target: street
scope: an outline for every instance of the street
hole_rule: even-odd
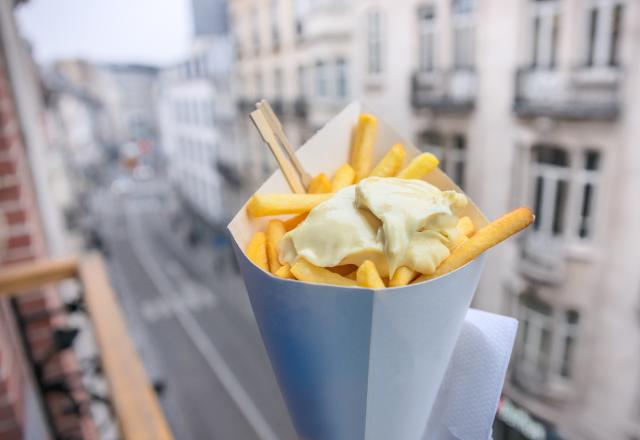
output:
[[[256,439],[261,440],[294,439],[295,435],[258,332],[242,281],[231,260],[233,254],[225,247],[215,251],[208,243],[190,249],[171,221],[167,202],[168,188],[159,181],[134,184],[131,190],[122,193],[104,192],[98,198],[100,232],[107,250],[112,283],[118,294],[132,335],[152,380],[162,380],[166,386],[160,397],[176,439]]]

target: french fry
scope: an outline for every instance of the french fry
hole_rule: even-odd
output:
[[[351,164],[356,173],[355,183],[368,176],[371,169],[373,151],[377,129],[377,120],[374,115],[366,114],[360,114],[355,134],[351,158]]]
[[[331,182],[332,191],[335,192],[341,189],[353,184],[355,179],[355,172],[353,168],[348,164],[344,164],[337,170]]]
[[[247,247],[246,252],[247,257],[255,264],[259,267],[268,272],[269,268],[266,246],[266,236],[264,232],[256,232],[250,241]]]
[[[278,243],[285,233],[286,232],[284,223],[280,220],[270,220],[266,229],[266,239],[267,253],[270,271],[275,274],[282,265],[280,263],[278,257]]]
[[[398,287],[407,285],[419,274],[411,268],[404,266],[400,266],[395,272],[389,283],[390,287]]]
[[[406,152],[402,144],[397,143],[391,148],[374,168],[369,176],[384,177],[393,177],[400,171],[406,155]]]
[[[311,194],[329,193],[333,191],[332,190],[331,183],[325,173],[320,173],[313,178],[310,183],[307,192]]]
[[[475,227],[473,223],[469,217],[461,217],[458,222],[457,228],[460,234],[454,242],[450,246],[451,251],[456,248],[466,241],[475,231]]]
[[[402,266],[397,269],[389,283],[390,287],[398,287],[408,285],[412,280],[418,276],[418,272],[406,266]],[[450,248],[454,249],[466,241],[470,235],[472,235],[475,229],[473,223],[469,217],[461,217],[458,222],[457,227],[460,232],[459,236],[455,243]]]
[[[299,214],[288,219],[284,221],[285,229],[288,231],[294,229],[302,222],[307,218],[308,214],[308,212],[304,212],[304,213]]]
[[[420,179],[436,169],[439,163],[438,159],[432,153],[422,153],[411,161],[407,167],[398,173],[396,177],[406,179]]]
[[[443,275],[459,268],[476,258],[485,251],[501,242],[530,225],[534,220],[534,214],[528,207],[520,207],[508,213],[497,219],[480,229],[470,238],[452,251],[451,255],[443,261],[433,274],[420,276],[415,282],[423,281]]]
[[[347,265],[343,265],[326,268],[329,270],[340,275],[345,276],[356,271],[357,271],[358,267],[356,265],[348,264]]]
[[[335,273],[325,268],[319,267],[314,265],[303,258],[299,258],[295,264],[291,268],[291,272],[298,280],[318,283],[352,287],[357,285],[355,281]]]
[[[466,217],[461,217],[458,222],[457,227],[461,234],[467,237],[470,237],[475,231],[475,227],[472,221],[469,217],[465,216]]]
[[[295,278],[291,272],[290,268],[291,269],[289,264],[285,264],[280,267],[274,274],[279,277],[281,278],[288,279],[295,279]]]
[[[361,264],[357,271],[356,276],[356,281],[358,286],[367,288],[380,289],[385,288],[385,285],[380,276],[373,262],[367,259],[365,262]]]
[[[314,207],[330,198],[333,194],[270,194],[268,195],[254,194],[247,205],[247,211],[250,216],[257,217],[285,214],[298,214],[310,211]]]

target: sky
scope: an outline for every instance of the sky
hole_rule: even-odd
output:
[[[162,65],[177,61],[185,55],[188,49],[192,30],[190,1],[186,0],[30,0],[17,7],[17,20],[23,34],[32,44],[37,62],[47,63],[56,59],[81,57],[98,62],[130,62]]]

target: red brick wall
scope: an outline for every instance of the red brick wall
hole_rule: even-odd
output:
[[[14,95],[11,88],[0,40],[0,216],[4,216],[7,239],[4,248],[0,245],[0,267],[27,261],[46,256],[45,238],[42,228],[25,145],[19,122]],[[34,386],[29,363],[26,358],[11,306],[8,299],[0,299],[0,440],[17,440],[23,438],[26,426],[33,422],[24,411],[25,397]],[[60,397],[53,396],[46,399],[46,404],[53,409],[55,427],[81,438],[93,438],[92,422],[70,415],[65,415],[60,407]],[[38,313],[60,307],[60,301],[53,290],[31,293],[19,299],[19,308],[23,314]],[[28,342],[36,358],[47,351],[52,344],[51,331],[54,322],[60,318],[44,319],[27,331]],[[47,364],[47,371],[57,374],[76,369],[77,365],[72,353],[64,353]]]

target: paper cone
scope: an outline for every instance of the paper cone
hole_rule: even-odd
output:
[[[247,259],[243,251],[253,233],[265,226],[266,220],[249,219],[244,206],[228,226],[234,240],[234,248],[262,337],[294,425],[300,438],[310,440],[339,440],[380,439],[419,440],[423,433],[466,313],[478,283],[482,266],[482,257],[451,273],[431,281],[399,288],[376,290],[330,286],[280,279],[262,271]],[[356,102],[346,108],[298,150],[298,156],[309,173],[331,173],[348,159],[352,132],[360,113],[370,111]],[[407,147],[408,159],[420,153],[412,144],[404,140],[379,118],[376,151],[377,160],[395,143],[401,142]],[[288,186],[278,170],[258,191],[262,193],[289,192]],[[443,172],[436,170],[426,179],[442,189],[459,189]],[[478,227],[486,224],[486,219],[474,204],[470,203],[465,212]]]

